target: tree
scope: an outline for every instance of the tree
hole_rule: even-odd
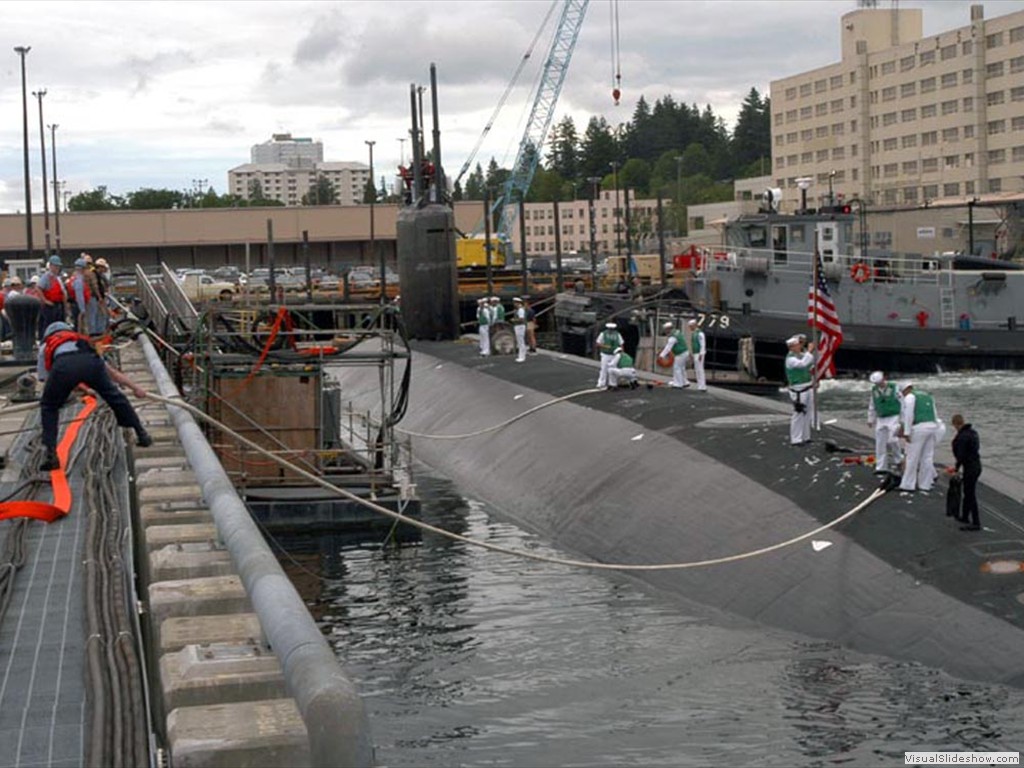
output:
[[[495,159],[492,157],[489,164],[485,180],[485,187],[491,191],[492,200],[501,194],[504,188],[505,183],[511,175],[511,171],[507,169],[499,167]]]
[[[770,100],[762,100],[756,88],[751,88],[741,107],[731,142],[732,156],[736,169],[745,169],[764,158],[770,158],[771,151]]]
[[[365,204],[375,203],[378,197],[374,179],[370,178],[369,177],[364,187],[364,190],[362,202]]]
[[[482,168],[479,162],[467,178],[464,194],[465,199],[470,200],[482,200],[484,189],[484,176]]]
[[[464,195],[462,187],[460,181],[456,181],[453,186],[452,195],[452,199],[455,203],[464,199]]]
[[[703,174],[710,176],[713,172],[711,157],[703,145],[698,143],[691,143],[682,154],[681,168],[683,177],[689,177]]]
[[[314,184],[311,185],[308,192],[304,195],[301,201],[301,205],[328,205],[338,203],[337,195],[333,185],[325,175],[319,174]],[[368,181],[368,189],[372,187],[372,181]]]
[[[554,127],[547,160],[547,167],[555,171],[564,179],[577,179],[579,175],[579,140],[575,125],[571,117],[567,116]]]
[[[635,195],[639,197],[647,197],[651,175],[651,167],[645,160],[634,158],[626,161],[619,171],[619,183],[621,188],[634,190]]]
[[[586,177],[597,176],[604,177],[609,171],[610,164],[618,158],[616,142],[609,125],[603,117],[592,117],[589,122],[582,142],[580,164],[581,176]]]
[[[123,199],[109,194],[106,186],[100,185],[96,189],[74,195],[68,201],[67,208],[71,211],[86,211],[113,210],[123,207]]]

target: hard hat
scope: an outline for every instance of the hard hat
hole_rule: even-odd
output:
[[[608,329],[617,329],[617,324],[613,322],[607,322],[605,326]]]
[[[48,325],[44,333],[44,338],[48,337],[54,333],[62,331],[73,331],[72,327],[67,323],[62,321],[57,321]]]
[[[34,275],[30,278],[29,283],[32,284],[37,284],[39,281],[39,275]]]
[[[11,285],[19,285],[19,286],[23,284],[22,280],[19,276],[15,275],[11,278]]]
[[[60,257],[56,255],[51,255],[48,260],[49,265],[63,266],[62,262]]]
[[[86,260],[80,257],[74,262],[74,266],[78,268],[84,268],[87,264]]]
[[[884,379],[884,374],[880,371],[874,371],[869,378],[870,382],[875,385],[880,384]]]

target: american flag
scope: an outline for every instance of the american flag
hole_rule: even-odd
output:
[[[824,271],[820,253],[816,253],[816,284],[812,281],[809,291],[808,304],[808,324],[819,331],[816,366],[814,376],[815,383],[823,377],[829,377],[835,374],[834,355],[843,339],[842,327],[824,277]]]

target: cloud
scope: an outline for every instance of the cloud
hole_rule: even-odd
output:
[[[295,49],[294,62],[300,66],[323,63],[333,60],[347,48],[348,31],[345,18],[337,8],[333,8],[327,12],[319,15],[311,24],[308,32],[298,43]]]

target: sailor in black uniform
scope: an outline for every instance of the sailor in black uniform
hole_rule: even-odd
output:
[[[956,413],[950,421],[957,432],[952,442],[952,449],[956,461],[955,472],[962,471],[963,483],[962,515],[961,520],[965,524],[960,530],[971,531],[981,530],[976,492],[976,486],[982,470],[980,455],[980,440],[978,434],[971,424],[966,423],[962,415]]]

